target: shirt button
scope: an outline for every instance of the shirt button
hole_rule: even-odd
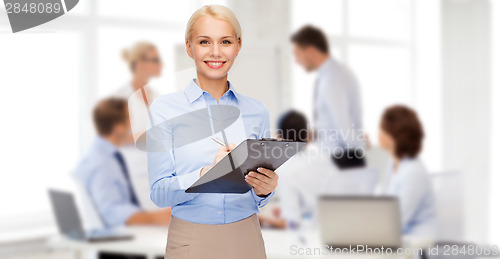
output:
[[[221,215],[223,213],[220,211],[218,211],[218,214]]]

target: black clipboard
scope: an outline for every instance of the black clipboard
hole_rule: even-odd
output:
[[[252,171],[256,171],[258,167],[266,168],[274,171],[280,166],[306,146],[306,142],[298,142],[289,140],[275,139],[247,139],[241,143],[184,192],[189,193],[246,193],[253,187],[245,181],[245,175]]]

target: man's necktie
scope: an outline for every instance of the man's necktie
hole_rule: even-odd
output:
[[[124,159],[122,155],[119,151],[116,151],[114,154],[115,157],[119,163],[122,170],[122,172],[127,182],[131,196],[130,200],[134,205],[139,206],[139,203],[135,194],[132,183],[130,179],[129,173],[126,166]]]

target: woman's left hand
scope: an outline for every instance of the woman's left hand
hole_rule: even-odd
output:
[[[258,172],[250,171],[245,177],[246,182],[250,184],[254,189],[256,195],[261,196],[269,195],[270,193],[274,191],[278,184],[278,180],[279,176],[273,171],[268,169],[262,168],[257,169]]]

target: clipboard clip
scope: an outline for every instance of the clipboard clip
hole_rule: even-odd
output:
[[[276,138],[262,138],[258,140],[265,141],[271,141],[286,142],[292,142],[294,141],[290,139]]]

